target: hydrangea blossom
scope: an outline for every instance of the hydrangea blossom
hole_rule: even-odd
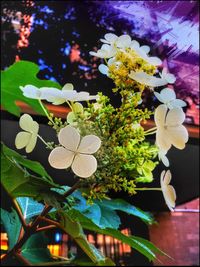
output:
[[[174,211],[176,198],[176,193],[174,187],[169,184],[171,180],[171,173],[169,169],[167,172],[163,171],[161,174],[160,181],[161,187],[165,201],[168,207],[171,211]]]
[[[27,153],[28,153],[32,152],[35,147],[37,141],[37,137],[39,129],[39,126],[37,122],[33,120],[31,116],[27,114],[25,114],[21,116],[19,121],[19,125],[23,131],[19,132],[16,137],[15,141],[15,145],[17,149],[20,149],[25,148],[26,152]]]
[[[168,151],[172,145],[179,149],[183,149],[185,146],[185,144],[188,140],[188,134],[187,129],[181,124],[183,123],[185,119],[185,115],[182,109],[178,108],[175,108],[168,111],[167,106],[163,104],[157,107],[155,111],[155,123],[157,127],[156,136],[156,143],[161,150]]]
[[[82,178],[87,178],[91,176],[95,172],[97,168],[97,163],[96,159],[92,154],[98,151],[101,145],[101,141],[100,138],[94,135],[89,135],[85,136],[81,139],[79,132],[75,128],[68,125],[60,130],[58,137],[59,142],[62,146],[54,148],[51,152],[48,159],[51,166],[57,169],[65,169],[71,167],[73,172],[78,176]]]
[[[83,92],[85,91],[78,92],[75,90],[73,90],[74,86],[70,83],[66,83],[62,89],[62,90],[56,89],[58,88],[48,87],[44,87],[38,88],[32,85],[27,85],[24,87],[20,86],[20,89],[23,91],[23,95],[27,97],[36,99],[45,100],[55,105],[59,105],[62,104],[67,101],[73,101],[71,102],[78,101],[84,101],[95,100],[99,97],[96,95],[92,95],[92,96],[87,92]]]
[[[160,93],[154,92],[154,93],[158,100],[166,105],[170,109],[174,108],[179,107],[181,108],[186,106],[186,104],[183,100],[177,99],[176,100],[176,95],[174,91],[175,90],[173,90],[169,88],[164,88]]]

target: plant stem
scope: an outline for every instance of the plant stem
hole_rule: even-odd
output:
[[[153,131],[151,132],[146,133],[146,131],[144,134],[145,136],[154,134],[158,131]]]
[[[134,188],[134,190],[139,191],[156,191],[154,190],[158,191],[162,191],[162,189],[160,188]]]
[[[22,237],[15,245],[2,259],[1,263],[2,263],[8,258],[12,255],[15,254],[15,255],[19,254],[19,252],[21,248],[32,234],[36,233],[38,229],[37,228],[37,227],[42,220],[47,222],[52,225],[52,224],[56,226],[57,227],[59,227],[59,223],[55,222],[52,220],[45,218],[44,218],[53,207],[49,205],[45,205],[44,209],[43,210],[40,215],[38,215],[31,225],[27,225],[26,228],[26,230],[23,236]],[[68,197],[71,194],[78,188],[80,184],[80,180],[78,180],[68,191],[63,194],[64,197]]]
[[[32,266],[32,264],[28,261],[20,254],[16,253],[15,255],[21,262],[22,263],[26,266]]]
[[[38,134],[37,133],[38,138],[49,148],[52,149],[51,145],[50,147],[48,143],[47,145],[47,142]]]
[[[157,130],[157,127],[152,127],[154,128],[151,128],[145,131],[145,133],[146,133]]]
[[[49,230],[54,229],[57,227],[54,225],[49,225],[47,226],[41,227],[36,230],[36,232],[39,232]]]
[[[49,120],[50,121],[54,124],[53,125],[55,124],[51,117],[50,117],[48,112],[42,103],[42,101],[40,99],[38,100],[41,107],[45,114]]]

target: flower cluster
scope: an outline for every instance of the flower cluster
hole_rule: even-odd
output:
[[[137,186],[142,183],[150,183],[153,179],[153,171],[160,160],[165,166],[169,168],[169,161],[166,155],[172,145],[179,149],[183,149],[188,139],[187,129],[183,125],[185,115],[182,108],[186,105],[184,101],[177,99],[174,90],[167,87],[167,84],[173,84],[176,80],[175,76],[162,67],[162,62],[159,58],[149,55],[150,47],[145,45],[141,46],[136,40],[132,40],[129,35],[118,36],[112,33],[107,33],[102,40],[103,44],[97,52],[90,52],[91,55],[105,60],[105,64],[100,64],[99,71],[112,79],[115,85],[112,92],[118,92],[121,99],[121,104],[118,108],[110,104],[109,98],[100,93],[92,97],[86,92],[78,92],[73,89],[73,85],[68,83],[60,90],[56,88],[38,88],[32,85],[20,87],[24,96],[38,100],[42,106],[42,100],[48,101],[55,105],[67,103],[71,109],[67,116],[65,122],[59,121],[59,127],[53,118],[47,113],[51,125],[57,130],[58,138],[58,143],[50,146],[51,151],[48,159],[51,166],[57,169],[71,169],[75,175],[81,178],[88,178],[83,180],[86,189],[85,194],[89,200],[97,198],[106,198],[110,190],[118,192],[122,190],[134,195],[139,190],[147,190]],[[25,114],[20,118],[20,127],[25,131],[19,133],[16,138],[16,147],[20,149],[25,147],[27,153],[32,151],[36,143],[37,135],[48,147],[48,145],[38,134],[39,126],[29,115]],[[170,185],[171,174],[169,170],[162,172],[160,182],[162,187],[155,190],[162,190],[166,203],[170,210],[174,210],[176,197],[174,188]],[[145,89],[150,89],[152,93],[161,103],[154,111],[138,107],[142,102],[142,94]],[[145,131],[144,124],[154,113],[155,127]],[[146,140],[146,136],[156,134],[155,144],[151,144]],[[87,106],[83,107],[80,101],[87,101]],[[158,93],[155,88],[165,86]],[[148,188],[149,191],[156,188]]]

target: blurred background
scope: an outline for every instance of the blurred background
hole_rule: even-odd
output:
[[[172,149],[169,153],[169,158],[172,163],[170,167],[174,179],[173,184],[177,192],[177,210],[172,214],[167,211],[162,197],[148,191],[141,199],[139,195],[126,199],[142,209],[153,211],[160,225],[149,228],[127,218],[123,218],[129,228],[122,227],[122,231],[139,235],[148,238],[176,260],[172,261],[162,258],[162,264],[156,261],[153,265],[173,265],[198,266],[199,262],[199,225],[199,191],[198,187],[199,181],[199,172],[198,168],[199,154],[198,148],[199,142],[198,132],[199,122],[199,7],[198,1],[35,1],[25,0],[23,1],[1,1],[1,69],[4,70],[16,61],[23,60],[29,60],[39,65],[40,69],[39,77],[43,79],[50,79],[63,85],[68,82],[73,83],[77,91],[85,90],[93,94],[100,91],[109,96],[115,106],[120,102],[119,98],[111,92],[112,82],[105,76],[98,72],[98,66],[102,61],[89,55],[89,51],[95,50],[101,46],[99,39],[109,32],[119,35],[128,34],[142,44],[150,45],[152,55],[160,57],[163,62],[163,66],[176,75],[177,79],[174,88],[178,98],[183,99],[188,105],[183,109],[186,113],[186,125],[190,131],[190,139],[184,151],[179,151]],[[144,258],[116,241],[98,235],[93,237],[90,233],[88,238],[108,255],[113,257],[122,265],[150,265]],[[2,140],[10,147],[14,149],[14,142],[15,136],[19,129],[16,117],[2,111],[2,119],[5,127],[2,127]],[[77,250],[68,238],[58,231],[50,235],[50,250],[61,255],[66,254],[68,249]],[[31,154],[32,159],[39,160],[56,180],[62,183],[63,172],[59,173],[50,168],[43,153],[39,152],[40,147]],[[143,99],[143,106],[152,109],[158,104],[152,94],[145,92]],[[50,140],[55,135],[50,131],[46,131],[45,126],[42,127],[43,136]],[[2,246],[7,246],[6,236],[2,232]],[[159,176],[163,166],[156,168],[155,177]],[[37,116],[36,121],[45,122],[43,118]],[[75,183],[71,178],[69,185]]]

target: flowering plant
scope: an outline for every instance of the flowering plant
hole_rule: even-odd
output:
[[[43,247],[45,255],[42,259],[36,249],[28,254],[27,249],[33,245],[35,241],[44,239],[42,232],[57,227],[71,236],[82,249],[94,265],[115,265],[113,261],[102,255],[86,238],[83,229],[89,230],[114,237],[129,245],[143,254],[151,260],[155,260],[155,253],[163,253],[150,242],[139,237],[123,235],[119,230],[120,219],[115,210],[119,210],[138,217],[148,224],[155,222],[151,215],[120,199],[111,199],[109,193],[113,191],[118,192],[124,191],[131,196],[141,191],[150,190],[158,190],[163,194],[166,204],[172,212],[175,208],[176,194],[174,188],[170,185],[171,175],[170,170],[163,170],[160,179],[160,188],[142,187],[142,183],[151,183],[153,179],[153,170],[160,161],[168,168],[170,164],[166,154],[172,146],[183,150],[188,139],[188,133],[183,124],[185,115],[182,109],[185,105],[184,101],[177,99],[174,90],[167,86],[174,83],[176,79],[174,75],[161,68],[163,62],[158,58],[149,55],[150,47],[146,45],[142,46],[128,35],[117,36],[108,32],[101,41],[103,44],[99,50],[90,54],[105,60],[105,64],[99,64],[99,71],[114,81],[115,87],[111,90],[121,98],[120,107],[115,107],[110,103],[110,99],[101,93],[92,96],[87,92],[77,92],[71,83],[67,83],[61,89],[59,84],[49,85],[32,77],[21,78],[17,81],[20,88],[16,89],[21,99],[29,104],[40,113],[45,114],[49,120],[48,125],[54,129],[57,137],[57,142],[47,142],[39,133],[39,124],[28,114],[24,114],[20,117],[19,125],[22,130],[16,135],[15,144],[17,149],[25,149],[26,153],[32,153],[39,139],[49,151],[48,161],[50,166],[58,170],[65,169],[72,172],[76,181],[70,189],[67,185],[69,181],[64,177],[66,186],[61,186],[55,183],[40,164],[29,160],[2,144],[2,185],[11,198],[13,207],[11,211],[2,210],[3,223],[9,238],[9,249],[2,259],[3,263],[9,260],[18,260],[27,265],[35,263],[54,261],[55,265],[81,265],[85,263],[77,257],[67,257],[63,259],[51,255],[47,249]],[[47,110],[42,101],[50,102],[54,105],[66,104],[71,110],[67,115],[65,120],[56,117]],[[144,90],[149,90],[161,103],[154,111],[141,108]],[[10,78],[14,68],[23,73],[29,65],[29,70],[34,66],[29,62],[19,62],[4,71],[5,84]],[[155,127],[145,130],[144,124],[154,113]],[[149,135],[155,135],[155,143],[152,144],[145,139]],[[8,225],[8,220],[12,217],[14,221],[13,225]],[[15,228],[17,237],[12,234]],[[11,108],[4,104],[4,108]],[[84,101],[86,105],[79,103]],[[157,88],[162,86],[161,91]]]

